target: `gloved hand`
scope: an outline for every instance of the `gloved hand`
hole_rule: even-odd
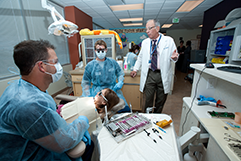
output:
[[[121,89],[124,83],[123,81],[119,81],[114,87],[113,90],[116,91]]]
[[[88,125],[89,123],[89,121],[87,117],[85,116],[79,116],[78,118],[79,120],[83,120],[87,122]]]
[[[86,142],[85,143],[90,145],[91,143],[91,138],[89,133],[87,129],[86,132],[85,132],[82,140],[84,141],[82,142]]]
[[[218,102],[213,98],[211,97],[205,97],[202,95],[200,95],[200,101],[210,101],[216,103]]]
[[[83,96],[88,97],[91,95],[90,92],[90,91],[91,90],[88,89],[84,90]]]

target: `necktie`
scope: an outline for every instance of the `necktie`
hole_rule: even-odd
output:
[[[157,68],[157,54],[156,41],[158,40],[152,40],[153,43],[151,44],[153,44],[152,47],[153,54],[152,53],[151,67],[151,68],[154,72]],[[155,48],[155,51],[153,51],[154,50]]]

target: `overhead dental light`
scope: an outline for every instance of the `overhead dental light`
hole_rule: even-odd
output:
[[[54,21],[48,28],[48,30],[49,34],[53,34],[58,36],[63,35],[70,37],[74,35],[74,34],[80,32],[77,30],[78,26],[77,25],[69,21],[66,21],[53,6],[49,5],[47,5],[47,0],[41,0],[42,6],[42,7],[46,9],[50,12],[52,17]],[[59,20],[57,18],[58,16]]]
[[[78,26],[75,24],[69,21],[66,21],[53,6],[49,5],[47,5],[47,0],[41,0],[42,6],[42,7],[46,9],[50,12],[52,17],[54,21],[48,28],[48,30],[49,34],[53,34],[58,36],[63,35],[67,36],[68,38],[74,35],[74,34],[79,32],[79,34],[82,35],[91,35],[110,34],[114,34],[118,42],[120,49],[122,49],[122,44],[121,40],[119,36],[115,31],[107,30],[95,30],[91,31],[88,29],[82,29],[80,32],[76,29],[78,29]],[[80,45],[82,44],[79,44],[79,52],[80,50]],[[81,55],[80,51],[79,54]],[[57,18],[58,16],[59,20]]]

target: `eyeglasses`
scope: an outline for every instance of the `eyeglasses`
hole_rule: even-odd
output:
[[[154,26],[146,28],[146,32],[147,31],[152,29],[157,26]]]
[[[99,54],[101,50],[102,54],[106,49],[96,49],[96,50]]]
[[[101,90],[98,95],[98,96],[102,96],[105,101],[108,102],[108,101],[105,96],[104,97]]]
[[[52,59],[48,60],[41,60],[41,61],[49,63],[53,63],[54,64],[58,63],[58,59]]]

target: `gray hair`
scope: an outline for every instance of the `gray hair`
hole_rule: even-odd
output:
[[[154,21],[155,26],[159,26],[160,28],[160,23],[155,19],[149,19],[149,21],[148,19],[146,23],[148,23],[150,21]]]

